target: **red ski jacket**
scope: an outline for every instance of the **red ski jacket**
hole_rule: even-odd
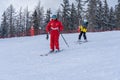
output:
[[[46,31],[50,33],[59,32],[63,30],[63,26],[60,21],[56,19],[57,20],[53,20],[53,19],[47,24],[46,29]]]

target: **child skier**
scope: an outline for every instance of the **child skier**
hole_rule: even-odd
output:
[[[78,41],[81,41],[81,36],[83,35],[84,40],[87,41],[86,33],[87,31],[88,21],[86,20],[84,20],[82,24],[82,25],[79,26],[78,29],[80,32],[78,39]]]

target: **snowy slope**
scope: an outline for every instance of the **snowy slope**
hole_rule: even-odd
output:
[[[78,33],[70,34],[63,34],[63,35],[69,44],[70,47],[67,47],[62,38],[61,36],[60,39],[60,45],[61,49],[64,49],[64,51],[57,54],[41,57],[40,54],[43,54],[49,51],[49,40],[45,40],[46,35],[42,35],[31,37],[23,37],[7,39],[0,39],[0,80],[120,80],[120,43],[119,45],[120,39],[120,31],[112,31],[110,32],[105,32],[91,33],[87,33],[87,35],[89,42],[81,44],[77,44],[76,42],[78,37]]]

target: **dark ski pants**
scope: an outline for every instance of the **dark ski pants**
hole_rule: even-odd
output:
[[[79,35],[79,38],[77,39],[81,40],[82,34],[85,41],[86,39],[87,41],[86,32],[83,32],[81,31]]]

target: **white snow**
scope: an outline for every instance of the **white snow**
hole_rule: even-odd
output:
[[[0,39],[0,80],[120,80],[120,31],[112,31],[110,32],[100,32],[92,33],[88,32],[87,35],[89,42],[81,44],[77,44],[76,42],[78,38],[78,33],[68,34],[63,34],[64,37],[68,43],[70,47],[67,47],[62,38],[61,36],[60,39],[60,48],[65,50],[61,52],[60,53],[47,56],[40,56],[40,54],[44,54],[48,52],[49,50],[49,40],[45,40],[46,35],[42,35],[31,37],[19,37],[7,39]]]

